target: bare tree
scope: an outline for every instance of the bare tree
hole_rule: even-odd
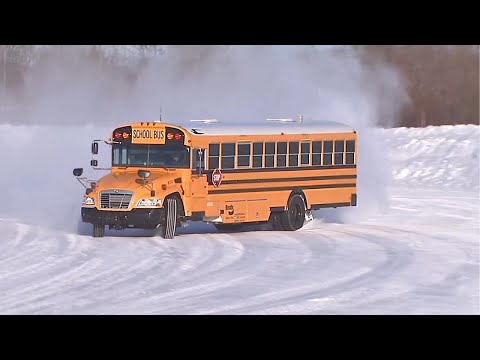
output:
[[[451,124],[479,123],[479,45],[445,46],[415,45],[417,46],[361,46],[361,53],[365,61],[371,64],[386,62],[396,67],[407,81],[407,90],[411,99],[411,106],[403,111],[399,126],[421,126]]]

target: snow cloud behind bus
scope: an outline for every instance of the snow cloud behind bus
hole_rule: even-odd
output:
[[[99,177],[100,173],[90,170],[90,144],[93,139],[106,138],[115,127],[133,121],[158,120],[161,106],[164,120],[172,122],[203,118],[216,118],[223,122],[238,122],[245,125],[262,122],[267,118],[304,116],[304,121],[329,120],[346,123],[356,129],[359,137],[358,162],[358,207],[351,209],[325,210],[317,213],[339,221],[353,221],[384,208],[387,204],[386,188],[389,184],[391,175],[386,155],[388,145],[371,130],[379,123],[393,126],[396,116],[408,100],[400,76],[387,66],[379,65],[374,67],[365,65],[354,51],[348,48],[297,46],[232,46],[228,47],[168,46],[165,54],[151,61],[139,70],[134,82],[128,82],[91,65],[87,60],[68,63],[53,58],[32,71],[25,84],[29,108],[20,116],[0,117],[4,150],[0,157],[4,165],[0,185],[6,190],[6,200],[0,206],[0,213],[71,229],[76,222],[79,202],[83,190],[71,174],[73,167],[84,167],[88,177]],[[101,151],[104,157],[104,166],[110,159],[106,145]]]

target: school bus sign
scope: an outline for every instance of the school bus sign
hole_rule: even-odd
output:
[[[132,144],[165,144],[165,128],[154,127],[150,128],[140,127],[142,128],[138,128],[132,127]]]

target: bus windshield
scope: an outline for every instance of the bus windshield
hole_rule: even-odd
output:
[[[180,145],[126,145],[114,144],[112,150],[112,166],[131,166],[154,167],[181,168],[189,168],[190,162],[190,149],[188,146]]]

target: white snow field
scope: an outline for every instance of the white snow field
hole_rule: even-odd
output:
[[[121,232],[107,231],[105,239],[77,234],[74,224],[78,218],[83,190],[71,174],[71,169],[88,162],[89,140],[76,139],[74,128],[56,143],[62,156],[51,147],[46,151],[41,144],[49,130],[1,125],[0,140],[3,144],[1,185],[3,202],[0,206],[0,314],[480,314],[480,265],[479,126],[470,125],[378,130],[378,135],[387,139],[386,151],[392,179],[384,191],[388,195],[383,206],[369,212],[362,191],[367,185],[359,180],[358,198],[359,206],[355,209],[341,209],[315,212],[315,219],[296,232],[276,232],[265,226],[248,228],[246,232],[220,233],[211,225],[199,223],[180,229],[174,240],[165,240],[140,231]],[[44,175],[44,167],[57,170],[56,174]],[[359,178],[363,168],[359,163]]]

